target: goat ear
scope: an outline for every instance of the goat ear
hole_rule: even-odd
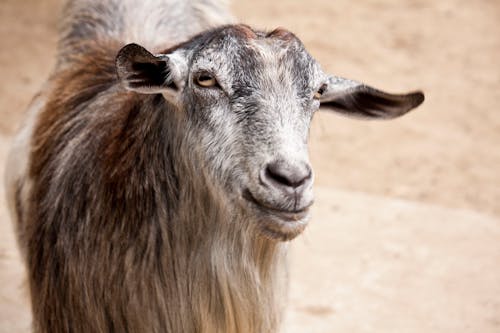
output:
[[[346,115],[360,118],[371,119],[391,119],[401,116],[420,105],[424,100],[424,95],[421,91],[412,92],[405,94],[390,94],[357,82],[339,77],[331,76],[324,92],[320,99],[321,106]]]
[[[133,91],[140,93],[147,94],[165,93],[167,91],[178,90],[171,74],[171,70],[168,56],[164,55],[154,55],[141,46],[136,44],[128,44],[119,51],[116,60],[116,65],[117,73],[119,78],[127,89]]]

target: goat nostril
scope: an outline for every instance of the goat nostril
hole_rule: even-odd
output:
[[[282,161],[276,161],[278,162],[273,162],[267,165],[265,172],[266,178],[270,180],[276,184],[287,187],[296,188],[302,185],[307,181],[312,178],[312,173],[310,167],[307,165],[302,166],[304,167],[294,166],[289,164]]]
[[[277,171],[272,169],[274,168],[269,167],[266,170],[266,174],[267,178],[271,179],[281,184],[283,184],[287,186],[293,186],[292,183],[292,181],[285,176],[282,175],[278,172]]]

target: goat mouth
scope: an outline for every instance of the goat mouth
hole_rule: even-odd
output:
[[[291,240],[300,234],[305,228],[308,222],[310,204],[304,208],[297,210],[287,210],[264,203],[256,199],[248,189],[243,192],[243,198],[253,206],[260,212],[260,216],[258,224],[264,236],[273,239],[285,241]]]
[[[249,190],[245,190],[243,194],[244,198],[260,208],[260,209],[268,212],[283,218],[284,220],[288,220],[293,222],[301,220],[309,214],[309,209],[310,205],[304,208],[296,210],[289,210],[271,206],[271,205],[262,202],[256,199]]]

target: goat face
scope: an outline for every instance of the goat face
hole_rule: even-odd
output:
[[[185,116],[189,125],[186,134],[190,136],[194,149],[201,154],[211,179],[225,190],[227,196],[258,228],[265,235],[273,239],[290,240],[303,231],[308,219],[308,210],[313,201],[312,188],[313,174],[308,160],[307,139],[312,116],[321,104],[333,110],[357,116],[383,118],[392,118],[403,114],[422,102],[423,94],[390,95],[352,81],[325,74],[296,37],[286,30],[278,29],[268,34],[254,31],[245,25],[223,27],[195,36],[189,41],[162,54],[154,55],[138,45],[128,44],[117,55],[117,73],[127,89],[142,93],[160,93]]]

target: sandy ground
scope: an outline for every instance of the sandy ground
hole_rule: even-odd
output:
[[[233,7],[240,20],[261,28],[287,27],[301,38],[314,56],[332,73],[364,81],[374,86],[395,92],[422,88],[428,97],[423,107],[401,119],[389,122],[365,122],[342,118],[325,112],[316,115],[311,132],[311,157],[316,171],[317,197],[313,220],[307,231],[292,245],[291,294],[284,332],[355,332],[468,332],[487,333],[500,332],[500,148],[500,62],[500,3],[496,0],[407,0],[403,1],[373,0],[244,1],[234,1]],[[45,79],[54,61],[57,18],[61,0],[0,0],[0,72],[3,82],[0,86],[0,162],[4,161],[9,141],[30,99]],[[26,332],[29,325],[29,310],[23,287],[23,274],[5,204],[0,202],[0,332]]]

